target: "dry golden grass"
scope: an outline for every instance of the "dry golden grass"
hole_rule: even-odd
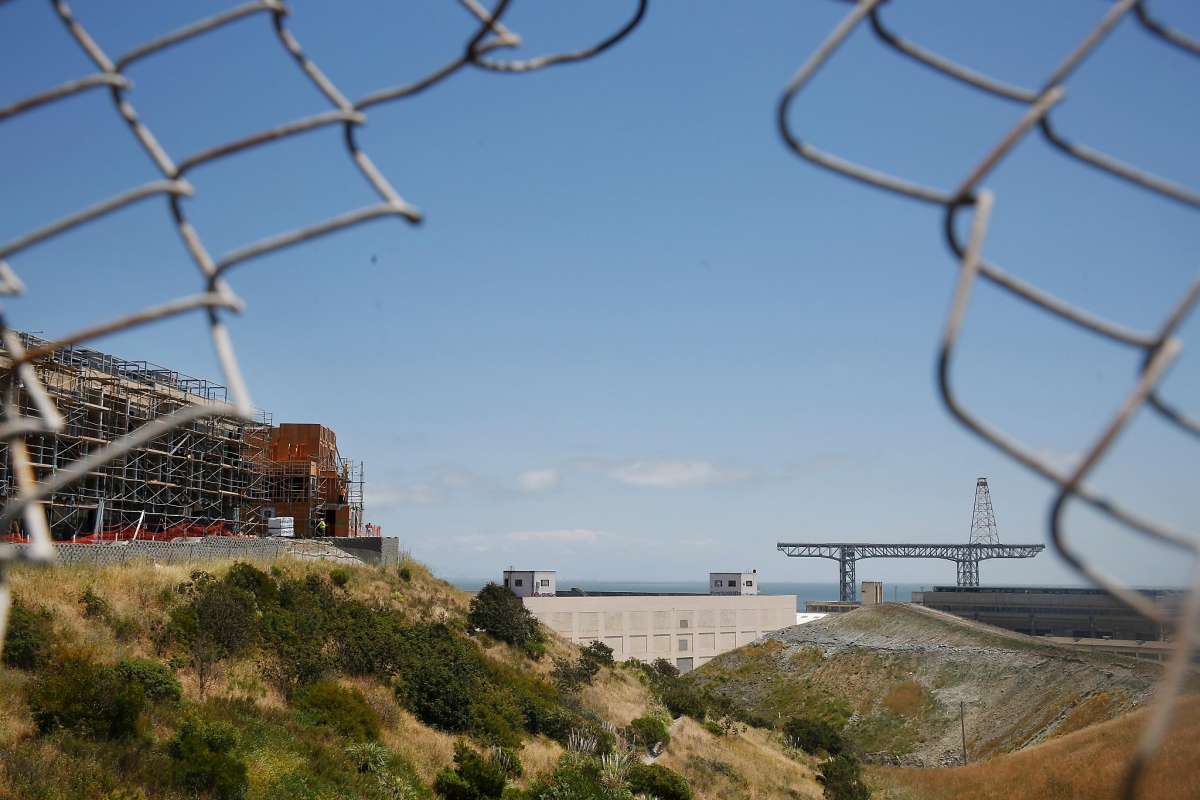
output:
[[[1075,800],[1115,800],[1124,768],[1146,718],[1144,710],[1104,722],[1026,749],[967,766],[947,769],[869,768],[869,782],[880,789],[879,800]],[[1167,740],[1144,780],[1139,796],[1159,800],[1193,800],[1200,796],[1200,697],[1190,697],[1181,703]]]
[[[0,749],[8,748],[32,734],[34,726],[28,709],[23,701],[22,686],[28,681],[28,676],[18,671],[0,668]]]
[[[543,736],[537,736],[526,741],[520,752],[520,759],[525,771],[523,779],[519,781],[520,785],[526,787],[535,776],[552,771],[559,759],[565,751],[561,745]]]
[[[638,680],[636,676],[621,668],[603,669],[592,685],[584,688],[580,694],[580,698],[584,706],[598,714],[602,719],[619,727],[627,726],[632,720],[646,715],[656,704],[647,687]]]
[[[657,763],[679,772],[687,777],[697,800],[728,800],[732,798],[748,798],[752,800],[820,800],[824,795],[812,768],[788,756],[770,732],[750,728],[742,735],[716,737],[690,718],[681,718],[672,727],[670,744]]]

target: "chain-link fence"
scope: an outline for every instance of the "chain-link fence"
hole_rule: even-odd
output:
[[[490,12],[474,0],[460,0],[477,25],[462,49],[436,70],[416,80],[378,90],[356,100],[348,99],[305,51],[288,27],[289,9],[281,0],[255,0],[178,29],[113,58],[63,0],[50,0],[69,35],[97,68],[93,73],[0,108],[0,122],[83,92],[108,91],[113,107],[161,175],[0,246],[0,294],[19,295],[24,287],[8,259],[46,240],[135,203],[156,198],[166,201],[182,243],[199,271],[203,291],[87,328],[27,350],[0,314],[0,339],[39,414],[21,417],[12,397],[5,398],[0,439],[8,443],[18,494],[0,513],[0,531],[22,517],[31,542],[21,557],[48,562],[55,555],[39,502],[97,467],[185,422],[209,416],[249,416],[253,408],[222,316],[243,309],[225,279],[232,268],[266,254],[378,218],[395,217],[417,224],[422,216],[379,171],[356,138],[372,106],[413,98],[464,68],[517,73],[589,59],[621,41],[642,22],[648,0],[637,0],[625,24],[585,50],[514,61],[497,60],[492,54],[520,44],[520,37],[501,23],[511,0],[500,0]],[[1087,146],[1055,125],[1053,110],[1063,101],[1071,76],[1126,16],[1162,45],[1200,57],[1200,43],[1155,17],[1144,0],[1119,0],[1106,9],[1090,33],[1037,88],[1016,86],[961,65],[903,38],[886,23],[883,0],[860,0],[793,78],[778,104],[777,125],[788,147],[807,160],[850,178],[944,210],[944,238],[962,267],[940,350],[937,381],[945,406],[969,430],[1058,487],[1050,513],[1049,536],[1058,553],[1079,573],[1146,618],[1165,623],[1169,612],[1095,567],[1087,549],[1068,541],[1061,522],[1066,503],[1076,499],[1147,537],[1197,556],[1197,540],[1096,492],[1084,483],[1137,410],[1145,406],[1187,435],[1200,436],[1200,423],[1164,398],[1158,387],[1181,347],[1177,332],[1200,296],[1200,281],[1194,282],[1153,331],[1138,331],[1078,308],[988,261],[982,253],[995,198],[983,185],[1011,149],[1035,129],[1063,156],[1189,207],[1200,208],[1200,193]],[[980,278],[1068,323],[1118,345],[1136,348],[1144,355],[1140,374],[1121,406],[1073,469],[1064,470],[975,415],[958,400],[950,378],[953,356],[974,282]],[[849,162],[802,141],[792,124],[797,97],[848,36],[865,23],[884,47],[999,101],[1024,105],[1025,112],[954,188],[938,188]],[[32,362],[58,349],[192,310],[202,310],[230,395],[230,402],[188,406],[150,423],[37,482],[23,443],[26,433],[59,430],[63,420],[35,374]],[[169,155],[137,113],[128,67],[250,17],[263,17],[264,39],[273,39],[295,62],[299,79],[310,81],[327,101],[329,109],[177,159]],[[328,126],[342,127],[345,146],[358,172],[379,197],[379,203],[243,246],[218,258],[210,254],[199,230],[188,220],[186,200],[199,192],[189,178],[196,169],[233,154]],[[1177,621],[1176,647],[1164,675],[1149,722],[1129,770],[1124,793],[1132,798],[1139,778],[1166,732],[1172,705],[1184,685],[1200,625],[1200,571]],[[9,602],[3,568],[18,552],[0,549],[0,643]],[[971,215],[969,235],[960,237],[958,224],[965,211]]]
[[[36,408],[36,415],[23,417],[13,393],[3,399],[0,439],[8,445],[16,493],[0,512],[0,531],[7,531],[21,517],[30,543],[24,547],[0,544],[0,646],[10,605],[4,565],[18,559],[41,562],[53,561],[54,551],[41,502],[104,464],[180,426],[202,418],[227,416],[252,419],[253,408],[223,315],[242,311],[242,304],[225,280],[233,267],[273,252],[385,216],[418,224],[422,213],[402,197],[358,143],[358,130],[367,123],[367,112],[378,105],[402,101],[432,88],[461,70],[474,69],[505,73],[523,73],[589,59],[618,43],[641,23],[649,0],[629,0],[630,17],[617,29],[586,49],[519,60],[497,60],[495,53],[521,45],[521,37],[502,23],[511,0],[498,0],[490,11],[477,0],[460,0],[473,22],[469,40],[440,67],[414,81],[384,87],[355,100],[349,99],[304,50],[288,24],[291,12],[283,0],[254,0],[178,29],[114,57],[89,31],[64,0],[49,0],[69,36],[95,66],[96,71],[0,108],[0,122],[85,92],[107,91],[115,112],[161,175],[0,245],[0,295],[19,295],[25,287],[8,260],[47,240],[130,205],[154,199],[165,200],[183,246],[198,269],[202,291],[27,348],[0,313],[0,342],[11,360],[11,371]],[[107,334],[195,310],[202,310],[229,392],[229,402],[192,403],[142,426],[37,481],[25,443],[28,433],[61,431],[64,419],[34,369],[34,362],[59,350]],[[310,81],[327,101],[328,109],[179,158],[169,154],[139,115],[128,68],[172,48],[185,48],[200,37],[219,36],[228,25],[259,23],[265,46],[281,46],[297,67],[297,80]],[[201,191],[191,180],[195,170],[231,155],[332,125],[342,128],[344,145],[357,171],[380,199],[375,204],[252,243],[220,256],[211,255],[199,230],[189,220],[186,200]],[[0,3],[0,25],[6,8]]]
[[[1003,453],[1055,485],[1056,495],[1049,513],[1049,538],[1057,552],[1074,570],[1144,618],[1166,624],[1172,609],[1163,607],[1099,569],[1093,560],[1100,548],[1097,543],[1079,544],[1067,538],[1062,517],[1067,504],[1076,499],[1143,536],[1183,551],[1193,557],[1193,581],[1175,625],[1175,647],[1166,668],[1146,727],[1127,772],[1122,794],[1133,798],[1140,778],[1167,732],[1173,706],[1184,686],[1200,635],[1200,540],[1124,506],[1119,500],[1096,493],[1085,482],[1138,409],[1146,407],[1186,435],[1200,436],[1200,423],[1162,396],[1159,386],[1182,347],[1177,334],[1200,296],[1200,279],[1194,280],[1154,330],[1139,331],[1083,310],[986,260],[983,245],[996,199],[984,184],[1015,145],[1036,128],[1057,153],[1192,209],[1200,209],[1200,192],[1154,174],[1087,145],[1055,124],[1054,109],[1064,100],[1071,77],[1123,19],[1130,16],[1155,42],[1200,57],[1200,41],[1189,37],[1153,15],[1145,0],[1120,0],[1107,7],[1086,36],[1036,88],[1017,86],[953,61],[902,37],[888,24],[883,12],[886,0],[860,0],[790,80],[777,106],[777,128],[790,149],[810,162],[870,186],[944,209],[943,237],[961,268],[939,351],[937,378],[942,401],[958,421]],[[1065,470],[980,417],[960,401],[951,380],[954,353],[974,285],[979,278],[1067,323],[1115,344],[1134,348],[1142,354],[1140,373],[1118,410],[1095,437],[1076,467]],[[1024,114],[1010,130],[998,132],[996,144],[984,153],[956,187],[940,188],[850,162],[805,142],[795,129],[797,98],[846,39],[865,23],[882,45],[944,76],[1003,102],[1024,105]],[[970,214],[969,232],[964,241],[959,230],[959,217]]]

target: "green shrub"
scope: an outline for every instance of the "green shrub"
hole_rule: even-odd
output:
[[[819,765],[818,779],[823,785],[825,799],[830,800],[869,800],[871,793],[861,777],[861,768],[859,762],[852,755],[840,754]]]
[[[512,748],[520,748],[525,721],[522,710],[511,692],[497,685],[490,685],[478,692],[478,697],[471,702],[469,730],[473,737],[486,744]]]
[[[338,567],[330,571],[329,578],[334,585],[339,588],[343,588],[349,583],[351,576],[350,570]]]
[[[675,718],[685,715],[700,721],[704,720],[706,712],[706,700],[702,693],[690,686],[676,685],[664,692],[662,696],[662,702]]]
[[[658,764],[638,764],[631,765],[628,775],[629,788],[635,795],[642,794],[654,797],[658,800],[692,800],[692,793],[687,781],[682,775]]]
[[[674,678],[680,675],[678,668],[665,658],[656,658],[651,666],[654,672],[666,677]]]
[[[530,785],[528,795],[531,800],[614,800],[624,794],[610,791],[601,781],[599,766],[596,759],[576,753],[566,753],[561,758],[552,772],[538,777]]]
[[[189,602],[170,611],[167,632],[167,637],[183,646],[196,673],[199,691],[203,697],[216,665],[224,658],[241,653],[257,640],[259,633],[257,599],[252,592],[228,582],[214,580],[211,575],[197,571],[192,574],[192,580],[179,588],[181,592],[189,597]]]
[[[224,582],[234,587],[248,591],[254,594],[259,606],[277,604],[279,600],[279,593],[278,586],[272,576],[278,577],[283,573],[276,567],[272,567],[271,575],[245,562],[237,562],[229,569],[224,578]]]
[[[705,729],[711,734],[715,736],[725,736],[725,729],[721,724],[715,721],[709,720],[704,723]]]
[[[151,659],[127,658],[118,663],[113,669],[123,682],[139,684],[142,688],[145,699],[152,702],[167,701],[178,701],[181,697],[181,686],[174,673],[167,665]]]
[[[489,583],[472,598],[467,621],[472,628],[483,630],[497,639],[513,645],[534,658],[540,658],[545,650],[545,639],[537,619],[511,591],[494,583]]]
[[[796,717],[788,720],[782,728],[788,743],[792,746],[810,753],[825,752],[831,755],[837,755],[846,751],[846,744],[840,733],[825,721]]]
[[[107,618],[111,613],[111,606],[107,601],[95,593],[91,587],[87,587],[81,595],[79,601],[82,607],[82,613],[85,618],[102,620]]]
[[[398,572],[399,576],[403,581],[408,582],[412,581],[412,574],[411,570],[406,564],[400,567]]]
[[[247,772],[245,764],[231,753],[236,743],[235,733],[230,726],[223,724],[207,724],[192,718],[186,718],[175,737],[168,743],[167,750],[173,762],[172,777],[179,786],[194,792],[206,792],[218,800],[239,800],[244,797],[247,787]]]
[[[397,674],[396,689],[398,699],[425,723],[450,732],[466,732],[472,721],[471,704],[482,678],[481,655],[468,643],[458,638],[443,624],[409,629],[406,637],[408,641],[404,659]]]
[[[377,739],[380,731],[380,722],[376,713],[357,690],[344,687],[332,682],[323,681],[301,688],[293,697],[293,704],[304,720],[310,724],[329,728],[344,737],[356,741],[368,741]]]
[[[507,780],[506,768],[495,759],[486,759],[461,743],[456,745],[454,757],[455,769],[445,768],[439,772],[435,779],[434,788],[437,793],[448,800],[483,800],[487,798],[498,800],[503,793]]]
[[[571,692],[577,691],[584,686],[591,685],[599,671],[600,667],[596,661],[582,656],[575,660],[563,657],[555,658],[552,679],[557,687],[562,691]]]
[[[614,666],[613,649],[606,644],[598,640],[594,640],[581,650],[580,658],[596,664],[599,666]]]
[[[28,670],[33,670],[44,666],[49,659],[54,640],[52,617],[47,611],[39,609],[31,609],[14,599],[10,611],[7,630],[3,644],[3,664],[10,667]]]
[[[642,747],[648,752],[653,753],[669,745],[670,737],[668,726],[660,719],[648,716],[635,719],[629,724],[629,736],[630,740]]]
[[[126,739],[140,733],[145,702],[144,690],[140,684],[124,681],[115,668],[103,666],[82,655],[66,655],[39,672],[29,688],[28,701],[39,733],[46,734],[61,728],[94,739]]]

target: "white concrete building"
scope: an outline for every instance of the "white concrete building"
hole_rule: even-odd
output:
[[[634,658],[649,662],[663,657],[684,672],[705,664],[715,656],[751,642],[766,633],[796,624],[796,599],[794,595],[757,595],[757,573],[712,573],[721,575],[722,589],[728,589],[727,575],[735,576],[735,588],[753,590],[753,594],[648,594],[613,592],[546,594],[519,594],[528,587],[526,576],[554,575],[550,573],[505,571],[505,579],[511,582],[521,577],[522,586],[508,585],[523,598],[524,605],[545,625],[564,638],[582,645],[599,640],[612,648],[615,660]],[[746,580],[753,580],[751,588],[740,585]]]
[[[518,571],[511,569],[503,571],[503,586],[509,589],[519,597],[555,596],[556,590],[556,571]]]
[[[719,595],[758,595],[757,569],[746,572],[709,572],[709,582],[710,594]]]

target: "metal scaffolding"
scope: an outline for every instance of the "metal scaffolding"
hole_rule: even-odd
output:
[[[270,419],[263,413],[256,422],[225,418],[200,419],[181,426],[91,471],[86,478],[46,498],[44,506],[53,535],[60,539],[199,534],[260,534],[265,497],[264,452],[254,430],[270,428]],[[87,348],[64,347],[35,362],[34,369],[66,423],[60,431],[27,433],[25,441],[38,481],[154,420],[188,405],[224,403],[226,387],[145,361],[130,361]],[[30,396],[11,368],[7,353],[0,348],[0,391],[26,415],[37,414]],[[16,494],[7,444],[0,444],[0,492],[6,500]],[[32,334],[19,334],[26,350],[45,343]]]

